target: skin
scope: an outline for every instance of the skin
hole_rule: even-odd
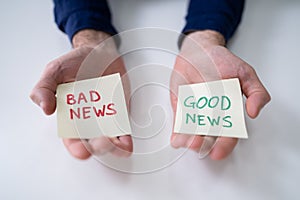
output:
[[[206,30],[204,31],[197,31],[189,34],[182,44],[181,51],[176,60],[170,83],[171,94],[170,94],[172,107],[175,115],[176,111],[177,97],[178,86],[182,84],[189,84],[208,81],[232,78],[239,78],[242,91],[246,98],[246,110],[249,117],[256,118],[261,110],[271,99],[269,94],[259,79],[253,68],[248,64],[225,48],[225,38],[219,33],[214,31]],[[212,160],[220,160],[225,158],[232,152],[238,141],[236,138],[218,137],[215,144],[209,154]],[[191,149],[198,152],[205,138],[202,136],[186,135],[178,133],[172,133],[171,143],[174,148],[178,148],[182,147]]]
[[[260,81],[253,68],[248,64],[230,52],[225,46],[225,42],[224,37],[219,33],[214,31],[207,30],[190,33],[183,41],[180,53],[177,58],[174,67],[170,82],[170,91],[171,102],[175,116],[176,110],[178,85],[231,78],[239,78],[243,94],[246,96],[246,110],[248,115],[252,118],[257,117],[260,111],[271,99],[269,94]],[[33,89],[30,98],[48,115],[53,114],[56,108],[56,101],[55,92],[58,84],[75,81],[81,64],[84,60],[96,46],[111,36],[100,31],[86,29],[81,31],[74,35],[72,42],[74,49],[68,53],[50,62],[46,67],[40,79]],[[131,155],[133,148],[131,136],[124,136],[112,138],[102,137],[90,140],[68,139],[63,139],[64,144],[71,155],[79,159],[86,159],[90,157],[91,153],[97,155],[107,153],[111,153],[117,156],[125,157]],[[212,159],[219,160],[226,158],[232,151],[236,145],[238,140],[235,138],[218,137],[215,144],[209,154]],[[199,151],[205,137],[188,135],[177,133],[172,133],[171,144],[174,148],[187,147],[195,151]],[[122,58],[118,57],[114,62],[110,63],[108,68],[104,69],[102,75],[106,75],[119,72],[121,74],[127,105],[129,105],[129,100],[130,88],[128,79]],[[103,52],[104,56],[100,59],[104,60],[112,54],[117,54],[114,44],[108,52]],[[83,79],[89,77],[80,77]]]
[[[55,95],[58,84],[75,81],[78,75],[81,65],[84,60],[98,44],[110,37],[111,36],[103,32],[92,30],[83,30],[74,35],[72,42],[74,49],[68,53],[52,61],[47,65],[38,82],[33,89],[30,96],[33,101],[43,110],[46,115],[50,115],[53,114],[56,108],[56,99]],[[71,155],[79,159],[87,159],[93,154],[100,155],[108,152],[117,156],[124,157],[130,156],[133,149],[132,140],[131,136],[126,135],[118,137],[110,138],[104,136],[87,141],[88,140],[72,139],[63,139],[63,143]],[[121,74],[123,86],[125,89],[125,95],[128,105],[130,89],[128,78],[126,75],[126,70],[123,62],[121,58],[117,56],[116,47],[112,44],[107,52],[100,53],[106,57],[111,57],[111,55],[118,57],[114,62],[110,63],[106,69],[95,69],[103,72],[102,75],[106,75],[119,72]],[[80,79],[89,78],[83,76],[78,78]]]

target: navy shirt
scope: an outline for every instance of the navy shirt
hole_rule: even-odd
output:
[[[241,19],[244,5],[244,0],[190,0],[186,17],[186,24],[182,32],[187,33],[199,30],[214,30],[220,32],[225,38],[227,40],[232,36],[238,25]],[[83,29],[93,29],[103,31],[113,35],[118,33],[111,23],[111,14],[106,0],[54,0],[55,6],[54,10],[55,16],[55,21],[60,29],[68,35],[71,41],[75,33]]]

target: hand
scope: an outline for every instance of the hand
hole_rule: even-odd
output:
[[[178,86],[182,84],[189,84],[231,78],[239,78],[243,94],[246,96],[246,110],[248,115],[252,118],[256,118],[260,111],[270,100],[270,96],[260,81],[253,68],[248,64],[233,54],[226,48],[224,47],[225,41],[222,35],[217,32],[208,30],[206,31],[199,31],[189,34],[183,41],[180,53],[176,60],[170,83],[171,92],[170,94],[172,107],[175,115],[176,110]],[[205,140],[215,141],[210,139],[217,139],[215,144],[209,154],[212,159],[217,160],[223,159],[231,153],[238,141],[236,138],[220,137],[198,136],[200,135],[195,136],[176,133],[172,133],[171,143],[174,148],[187,147],[195,151],[199,151]],[[204,148],[206,152],[208,150]],[[200,152],[200,154],[205,152]]]
[[[74,49],[68,53],[54,60],[47,65],[40,79],[32,91],[30,98],[43,110],[45,114],[49,115],[53,114],[56,108],[56,99],[55,95],[58,84],[70,82],[77,80],[96,77],[100,75],[106,75],[114,73],[120,73],[125,93],[126,100],[128,106],[130,87],[123,61],[118,54],[115,45],[111,43],[107,45],[101,53],[100,51],[101,57],[96,59],[97,65],[88,65],[92,63],[83,63],[84,59],[88,56],[91,56],[92,52],[97,45],[109,37],[109,35],[102,32],[91,30],[83,30],[74,35],[72,42]],[[96,154],[101,154],[109,152],[119,156],[129,156],[132,151],[132,140],[130,136],[123,136],[112,138],[108,138],[103,136],[101,137],[92,139],[88,141],[77,139],[63,139],[63,142],[70,154],[79,159],[86,159],[90,157],[91,153]],[[83,73],[81,65],[84,64],[87,69]],[[103,68],[100,69],[94,66],[99,66]],[[109,66],[106,68],[102,67],[104,66]],[[114,59],[112,63],[110,62]]]

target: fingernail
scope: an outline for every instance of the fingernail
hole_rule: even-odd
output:
[[[131,145],[131,141],[130,140],[132,139],[126,136],[123,137],[119,137],[120,142],[126,146],[130,146]]]
[[[208,136],[205,136],[202,144],[199,151],[198,157],[199,159],[203,159],[210,153],[213,148],[216,141],[216,138]]]

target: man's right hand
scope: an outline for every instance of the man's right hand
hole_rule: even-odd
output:
[[[56,108],[56,90],[58,85],[63,83],[72,82],[78,79],[78,74],[81,66],[86,57],[103,41],[110,37],[108,34],[98,31],[86,29],[75,34],[72,41],[74,49],[68,53],[52,61],[47,65],[38,82],[33,89],[30,98],[43,110],[45,114],[50,115],[54,113]],[[131,136],[127,135],[118,137],[110,138],[102,136],[103,137],[95,138],[90,140],[70,139],[63,139],[63,142],[70,154],[79,159],[87,159],[93,154],[103,154],[109,152],[118,156],[129,156],[133,149]],[[110,50],[100,53],[103,55],[103,60],[111,58],[117,58],[103,69],[95,69],[95,71],[103,71],[98,75],[106,75],[114,73],[120,73],[125,93],[126,100],[128,107],[130,88],[129,81],[126,75],[126,70],[123,61],[118,55],[115,45],[109,45]]]

